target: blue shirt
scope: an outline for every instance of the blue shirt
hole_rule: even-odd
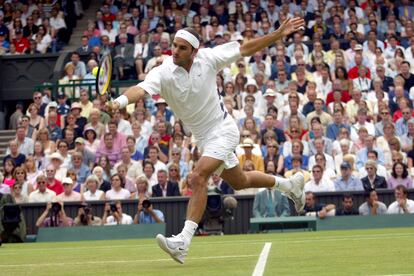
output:
[[[334,184],[335,186],[335,191],[359,191],[364,190],[363,187],[361,180],[353,175],[352,174],[348,180],[349,181],[345,181],[342,176],[338,177]]]
[[[329,139],[334,140],[336,140],[337,137],[341,128],[346,128],[349,132],[350,134],[350,128],[349,126],[345,124],[341,124],[337,125],[334,123],[327,125],[327,130],[326,135]]]
[[[56,125],[54,128],[52,128],[49,126],[47,126],[47,129],[49,133],[49,139],[55,142],[60,139],[62,139],[62,131],[60,127]]]
[[[401,136],[407,133],[408,133],[408,121],[407,121],[403,118],[401,118],[397,120],[395,125],[396,129],[396,134],[399,136]]]
[[[152,216],[152,215],[143,211],[141,211],[139,215],[139,224],[153,224],[157,223],[153,217]],[[153,211],[158,217],[163,223],[164,221],[164,215],[161,211],[157,209],[153,209]]]
[[[286,170],[290,170],[293,169],[292,159],[292,155],[288,155],[284,160],[284,166]],[[301,168],[305,170],[308,170],[308,167],[309,157],[305,155],[302,155],[302,163]]]
[[[91,173],[88,166],[87,166],[83,163],[82,163],[80,168],[77,170],[72,166],[72,170],[73,168],[76,172],[77,171],[77,183],[81,184],[85,183],[86,179]]]
[[[368,149],[365,147],[357,152],[356,159],[356,166],[359,171],[365,164],[368,159]],[[373,150],[375,150],[378,154],[378,161],[377,159],[378,164],[385,165],[384,159],[384,155],[382,150],[378,148],[374,147]]]

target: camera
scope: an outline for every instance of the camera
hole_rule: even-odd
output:
[[[60,212],[58,211],[60,211],[62,207],[60,203],[56,202],[55,202],[51,204],[53,205],[52,206],[51,209],[53,214],[56,214]]]
[[[147,199],[142,202],[142,207],[145,209],[149,208],[151,205],[151,204],[150,200]]]
[[[111,202],[110,207],[111,212],[116,212],[117,210],[117,208],[116,203],[112,203]]]

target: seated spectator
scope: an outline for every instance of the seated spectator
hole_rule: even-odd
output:
[[[77,216],[74,220],[74,226],[102,226],[102,221],[100,217],[94,216],[92,208],[86,204],[83,204],[82,206],[78,208],[78,212]]]
[[[136,192],[136,186],[132,178],[128,177],[127,172],[127,166],[123,164],[121,164],[117,167],[116,172],[122,180],[123,185],[122,187],[129,191],[131,194],[135,192]]]
[[[132,160],[136,161],[140,161],[144,159],[143,154],[139,151],[137,150],[136,145],[136,140],[134,136],[131,135],[127,137],[127,147],[129,151],[130,157]]]
[[[303,154],[303,151],[304,147],[302,141],[298,140],[294,140],[293,142],[292,140],[292,153],[287,156],[285,156],[284,161],[284,166],[285,170],[291,170],[293,167],[292,160],[293,162],[293,156],[301,156],[302,160],[302,164],[301,168],[304,170],[307,170],[309,157],[308,156]]]
[[[70,63],[66,65],[64,69],[65,75],[58,81],[59,85],[63,85],[72,84],[74,80],[75,81],[80,80],[79,76],[75,75],[75,66]],[[79,98],[80,94],[80,90],[79,87],[74,87],[68,86],[63,88],[64,94],[69,98]]]
[[[45,175],[40,175],[36,178],[36,182],[35,184],[36,190],[29,194],[29,202],[50,202],[56,196],[55,192],[47,188],[47,184]]]
[[[116,200],[129,199],[131,196],[131,194],[127,189],[123,188],[126,184],[123,181],[122,177],[117,174],[113,174],[111,178],[111,189],[106,192],[106,194],[105,198],[108,200]]]
[[[387,170],[385,167],[385,166],[378,164],[377,159],[378,161],[378,155],[376,151],[374,150],[368,152],[368,160],[371,160],[375,162],[376,164],[377,170],[376,174],[385,178],[386,179],[388,179],[388,175]],[[366,167],[364,167],[359,170],[359,174],[361,178],[367,176],[367,172],[365,168]]]
[[[335,190],[338,191],[358,191],[363,190],[363,187],[360,179],[352,175],[352,167],[350,163],[346,161],[345,161],[341,164],[340,168],[341,172],[341,176],[338,177],[335,182]]]
[[[242,168],[246,160],[248,160],[252,161],[255,167],[258,171],[264,172],[264,162],[261,156],[254,155],[252,152],[253,148],[254,148],[254,144],[253,140],[249,138],[245,138],[242,145],[241,146],[244,150],[244,154],[238,156],[239,161]]]
[[[155,197],[165,197],[176,196],[180,196],[179,187],[178,188],[178,183],[176,183],[169,181],[167,175],[167,171],[162,169],[157,172],[158,184],[152,187],[152,196]]]
[[[59,166],[67,169],[70,167],[72,160],[71,154],[69,151],[69,143],[65,140],[59,140],[57,144],[57,149],[58,149],[57,153],[59,153],[62,159],[62,164]],[[72,130],[68,130],[68,134],[69,132],[74,133],[70,131]]]
[[[119,40],[120,44],[117,46],[115,48],[114,66],[116,75],[117,75],[118,79],[122,80],[125,77],[124,72],[125,69],[134,68],[134,45],[130,43],[128,43],[128,39],[127,34],[120,34],[119,36]]]
[[[148,161],[152,163],[154,167],[154,173],[156,173],[160,170],[167,170],[167,165],[166,167],[165,163],[158,159],[161,151],[156,147],[152,145],[148,146]]]
[[[154,209],[152,203],[148,198],[144,198],[144,199],[138,201],[138,213],[135,215],[134,220],[134,224],[147,224],[164,223],[164,215],[160,210],[156,209]]]
[[[359,214],[357,210],[354,209],[353,202],[353,198],[351,194],[344,194],[342,198],[342,208],[337,208],[334,215],[339,216],[357,215]]]
[[[102,220],[102,224],[105,225],[126,225],[133,224],[133,220],[132,217],[127,214],[123,213],[122,206],[120,201],[116,201],[115,203],[106,203]]]
[[[335,187],[333,182],[329,178],[325,177],[323,177],[323,170],[322,166],[316,164],[316,165],[313,166],[312,171],[312,179],[309,181],[305,183],[304,190],[305,192],[309,191],[314,192],[328,192],[335,191]]]
[[[324,151],[324,146],[325,140],[324,140],[321,138],[316,138],[313,143],[314,145],[315,151],[314,155],[309,158],[309,162],[308,167],[309,165],[309,170],[316,164],[316,160],[315,159],[318,154],[320,155],[324,155],[326,162],[326,168],[334,170],[335,169],[335,165],[333,157],[325,152]]]
[[[82,197],[81,194],[73,190],[74,183],[72,179],[68,177],[67,177],[62,180],[62,183],[64,191],[64,192],[56,196],[55,200],[59,202],[72,201],[81,201]]]
[[[4,162],[9,159],[13,160],[16,167],[18,167],[24,164],[26,158],[25,155],[20,153],[19,150],[17,141],[13,140],[12,139],[9,143],[9,154],[4,157],[3,162]]]
[[[330,180],[333,181],[336,179],[337,175],[334,169],[325,167],[327,166],[325,155],[326,154],[321,154],[317,153],[315,156],[315,161],[317,165],[321,166],[322,170],[323,168],[323,173],[322,177]]]
[[[82,194],[83,199],[87,201],[100,200],[104,200],[105,198],[105,192],[101,190],[98,189],[100,185],[98,177],[93,174],[88,176],[82,188],[83,193]],[[75,222],[76,224],[76,219]]]
[[[318,138],[323,140],[323,152],[327,154],[332,155],[332,144],[333,144],[332,140],[324,136],[324,130],[322,124],[315,124],[313,125],[312,126],[312,132],[314,136],[314,137],[310,139],[308,143],[309,145],[309,155],[312,155],[317,153],[319,151],[317,151],[315,142]]]
[[[75,153],[78,152],[82,157],[82,163],[90,169],[92,169],[95,164],[95,154],[89,150],[85,148],[85,142],[84,138],[80,137],[79,137],[75,139]]]
[[[401,162],[397,162],[393,164],[391,176],[388,179],[387,184],[388,182],[388,188],[391,189],[395,189],[397,186],[402,185],[406,187],[407,188],[412,188],[413,186],[411,177],[408,172],[407,167],[408,166]]]
[[[390,204],[387,210],[387,214],[401,214],[414,213],[414,201],[407,198],[408,196],[408,192],[407,188],[403,185],[399,185],[395,187],[395,195],[396,201]]]
[[[16,203],[17,204],[24,203],[28,203],[29,199],[27,195],[23,194],[22,195],[22,191],[23,185],[19,183],[15,183],[13,186],[12,191],[11,193],[13,198]],[[3,192],[0,187],[0,193],[3,194],[5,193]],[[0,184],[3,185],[5,184]],[[6,192],[7,194],[7,191]],[[10,191],[9,192],[10,194]]]
[[[146,198],[150,197],[150,189],[148,180],[145,175],[141,175],[137,177],[135,181],[136,187],[136,192],[130,197],[132,198],[142,200]]]
[[[308,170],[306,170],[302,169],[302,158],[300,155],[296,155],[292,157],[292,169],[285,172],[284,176],[287,178],[291,177],[292,176],[297,172],[301,172],[303,174],[305,183],[309,181],[310,177]],[[266,173],[268,173],[267,171]]]
[[[305,206],[301,214],[302,215],[318,217],[323,220],[326,216],[334,216],[335,212],[335,205],[331,204],[326,205],[319,203],[316,202],[315,196],[313,192],[309,191],[305,193]]]
[[[114,166],[117,161],[120,160],[120,152],[114,145],[114,139],[113,135],[109,132],[104,134],[103,139],[104,143],[101,142],[100,146],[99,146],[95,156],[96,160],[97,163],[100,164],[100,158],[104,156],[108,158],[110,163],[110,166]]]
[[[384,177],[377,175],[377,165],[375,161],[371,160],[367,160],[365,164],[365,169],[367,173],[367,176],[363,177],[361,180],[364,190],[367,191],[378,189],[386,189],[387,187],[387,183],[385,177]]]
[[[356,166],[359,171],[362,168],[366,162],[368,158],[368,152],[373,151],[373,150],[377,152],[378,156],[378,163],[382,165],[384,165],[384,156],[382,150],[374,146],[375,144],[375,136],[371,135],[367,135],[365,138],[365,146],[356,152]]]
[[[137,161],[131,159],[131,155],[128,146],[126,146],[121,149],[121,160],[116,163],[114,167],[116,171],[119,166],[123,165],[125,166],[127,171],[127,175],[131,180],[135,179],[140,175],[144,172],[143,171],[141,163]]]
[[[88,127],[88,123],[85,127],[84,135],[84,139],[85,149],[89,151],[94,154],[95,154],[99,146],[100,141],[97,138],[97,133],[94,128],[90,127]],[[91,114],[95,113],[94,112],[92,109]],[[91,115],[92,118],[95,115]]]
[[[155,172],[155,168],[152,162],[148,160],[144,161],[144,167],[143,169],[145,177],[148,179],[149,183],[149,188],[150,188],[148,192],[152,193],[152,187],[158,183],[157,175]]]
[[[365,193],[366,202],[362,204],[359,208],[359,214],[362,215],[381,215],[386,214],[387,210],[387,209],[386,205],[382,202],[378,200],[378,196],[376,191],[374,190],[370,190]]]
[[[234,194],[234,190],[231,185],[230,185],[221,178],[217,173],[213,173],[211,177],[212,183],[212,185],[216,187],[224,194]],[[191,185],[191,177],[192,176],[188,177],[187,178],[184,182],[188,188],[187,187],[187,191]],[[184,196],[185,191],[184,190],[184,185],[182,185],[182,195]],[[190,196],[188,193],[187,194],[187,196]],[[192,174],[191,172],[190,175]]]
[[[289,202],[286,196],[282,195],[280,191],[273,189],[264,189],[256,194],[254,200],[252,213],[254,218],[278,217],[290,216],[290,209]]]
[[[55,178],[56,171],[53,165],[51,164],[49,164],[46,168],[45,173],[46,171],[46,174],[47,188],[55,192],[56,194],[57,195],[61,194],[64,190],[62,185],[60,181]]]
[[[105,193],[109,190],[111,189],[111,183],[104,179],[104,171],[102,167],[98,166],[97,166],[93,169],[92,174],[98,178],[98,189],[104,192]]]
[[[55,203],[48,202],[45,210],[39,218],[37,219],[36,224],[37,227],[69,227],[73,225],[73,219],[69,217],[67,217],[64,208],[63,202],[53,202]],[[48,217],[49,213],[50,211],[50,217],[49,215]]]
[[[4,177],[2,182],[10,187],[12,187],[13,186],[16,180],[15,179],[13,176],[15,168],[16,168],[14,161],[12,159],[8,159],[3,163],[3,167]]]
[[[83,163],[83,157],[82,153],[78,152],[74,152],[72,155],[72,163],[70,169],[74,170],[77,176],[77,183],[72,183],[76,186],[83,185],[87,177],[91,173],[88,166]]]
[[[22,166],[18,167],[16,167],[13,173],[13,177],[15,180],[15,182],[13,186],[20,183],[22,190],[20,191],[22,195],[27,197],[33,190],[33,186],[27,181],[27,174],[25,168]]]

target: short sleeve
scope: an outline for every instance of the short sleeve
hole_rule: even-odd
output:
[[[212,48],[201,49],[206,53],[206,57],[213,65],[218,72],[228,65],[236,61],[242,57],[240,51],[240,44],[236,41],[226,43],[215,47],[211,49]]]
[[[162,77],[161,70],[162,66],[158,66],[150,70],[146,76],[144,81],[137,84],[137,86],[143,89],[149,94],[152,96],[154,95],[158,95],[160,93],[161,89],[161,75]]]

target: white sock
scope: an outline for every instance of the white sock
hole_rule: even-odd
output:
[[[289,193],[291,191],[292,187],[292,185],[289,179],[277,176],[273,176],[275,177],[275,184],[274,188],[280,191],[285,193]]]
[[[184,227],[181,233],[181,234],[185,240],[188,245],[190,244],[191,240],[195,233],[198,227],[198,224],[192,221],[186,219]]]

